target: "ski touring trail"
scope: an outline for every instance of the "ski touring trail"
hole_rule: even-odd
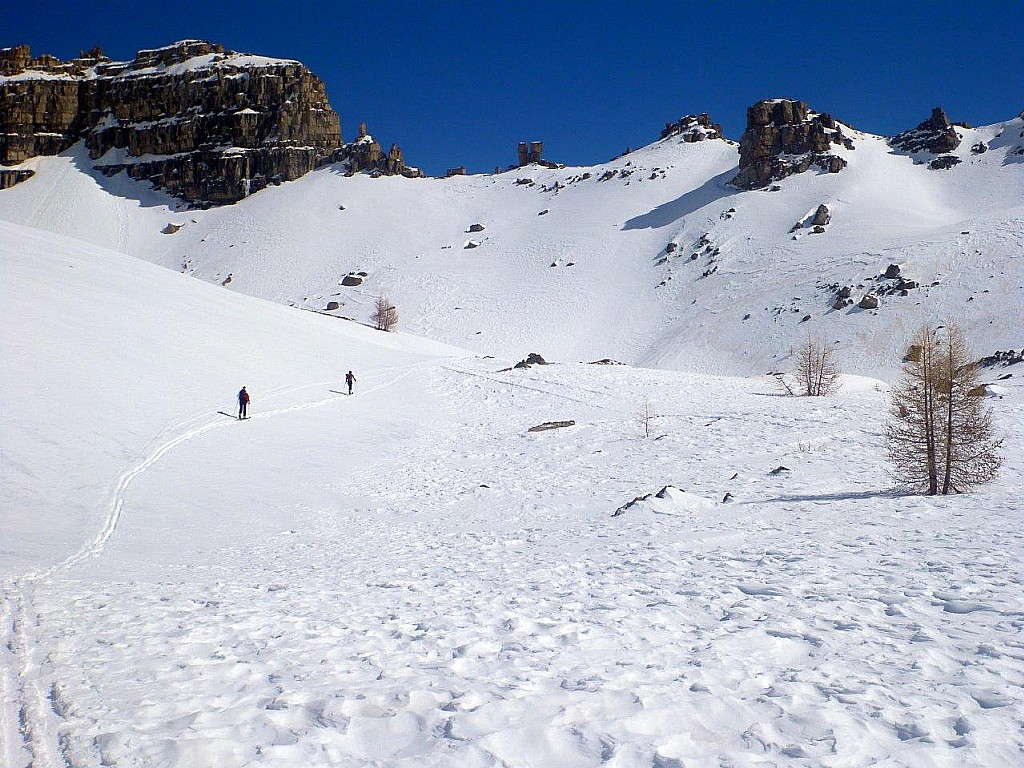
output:
[[[2,745],[3,768],[65,768],[76,765],[65,752],[66,742],[61,732],[62,715],[58,681],[51,682],[48,690],[44,681],[48,678],[44,654],[36,638],[40,624],[32,605],[32,594],[37,586],[89,559],[98,557],[117,530],[125,508],[128,492],[135,481],[171,451],[214,430],[228,427],[231,423],[209,418],[209,410],[173,422],[161,432],[166,435],[118,477],[100,527],[94,537],[64,559],[45,568],[33,570],[3,584],[0,597],[0,734]],[[351,400],[350,395],[339,393],[333,396],[300,402],[259,412],[247,418],[262,421]],[[378,382],[351,396],[366,397],[395,384],[411,373],[431,363],[427,361],[396,370],[381,369],[367,379]],[[321,391],[335,380],[327,380],[269,390],[262,398],[265,403],[307,391]]]

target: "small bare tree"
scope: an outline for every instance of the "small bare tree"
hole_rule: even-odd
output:
[[[660,416],[653,411],[649,397],[645,396],[643,399],[641,409],[637,417],[637,422],[644,434],[646,438],[650,437],[654,427],[654,423]]]
[[[822,339],[815,339],[809,334],[803,344],[796,352],[796,370],[790,375],[779,373],[774,374],[776,380],[781,389],[789,395],[816,396],[824,396],[834,393],[840,386],[840,371],[834,359],[834,349]]]
[[[938,329],[926,325],[915,333],[905,358],[902,379],[891,392],[891,420],[886,430],[889,457],[895,468],[894,476],[904,483],[924,489],[928,495],[959,493],[993,478],[1001,465],[1001,439],[995,437],[990,410],[977,392],[977,370],[969,355],[963,334],[956,325]]]
[[[398,323],[398,313],[397,309],[387,296],[379,296],[376,301],[374,310],[370,318],[374,322],[376,329],[388,332],[392,331]]]

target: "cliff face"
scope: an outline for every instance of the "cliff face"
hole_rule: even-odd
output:
[[[842,133],[842,127],[830,115],[813,113],[803,101],[776,99],[761,101],[747,109],[747,126],[740,142],[740,171],[731,183],[743,189],[757,189],[790,175],[808,170],[812,165],[828,172],[837,172],[846,166],[846,161],[829,151],[833,145],[841,145],[849,149],[854,149],[853,142]]]
[[[270,184],[293,180],[324,163],[338,159],[342,147],[340,119],[330,106],[323,82],[299,62],[236,53],[203,41],[182,41],[161,49],[140,51],[132,62],[113,62],[96,49],[66,63],[48,56],[32,59],[27,45],[0,51],[0,164],[12,165],[34,156],[56,154],[83,138],[97,169],[109,174],[123,171],[193,203],[232,203]],[[407,172],[403,163],[383,163],[382,173]]]

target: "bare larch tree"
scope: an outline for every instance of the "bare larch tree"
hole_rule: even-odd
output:
[[[891,419],[886,430],[888,452],[898,480],[911,486],[922,488],[929,495],[959,493],[993,478],[1002,463],[1000,449],[1003,441],[995,436],[991,412],[979,391],[976,365],[970,360],[963,334],[957,326],[951,324],[938,328],[925,325],[916,332],[906,355],[901,379],[891,392]]]
[[[381,296],[377,298],[374,311],[371,315],[371,320],[374,322],[376,329],[384,331],[392,331],[398,323],[398,313],[397,309],[387,296]]]

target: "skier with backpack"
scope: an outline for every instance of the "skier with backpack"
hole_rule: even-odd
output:
[[[345,378],[348,388],[348,393],[350,396],[353,392],[353,386],[356,380],[356,378],[351,370],[346,374]]]
[[[250,397],[244,385],[240,391],[239,391],[237,396],[239,408],[238,415],[239,420],[248,418],[247,413],[247,407],[250,401]]]

